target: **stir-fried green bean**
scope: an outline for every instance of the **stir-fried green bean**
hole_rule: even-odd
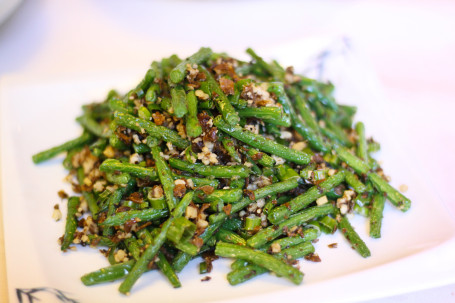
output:
[[[283,68],[275,61],[268,62],[251,49],[247,50],[253,61],[243,62],[203,47],[183,61],[175,55],[153,62],[141,81],[124,95],[111,90],[104,101],[83,106],[83,114],[76,118],[85,131],[80,137],[31,156],[34,163],[40,163],[66,151],[63,165],[69,171],[74,193],[68,200],[64,234],[61,239],[61,250],[69,254],[73,245],[100,247],[111,265],[89,273],[80,278],[86,286],[120,280],[119,292],[128,295],[143,273],[157,268],[164,274],[172,287],[181,287],[178,275],[193,258],[204,257],[200,272],[206,274],[210,273],[212,259],[219,257],[235,258],[226,280],[234,286],[270,271],[299,285],[304,274],[291,264],[318,250],[317,238],[324,234],[341,232],[362,257],[370,256],[370,250],[347,219],[349,214],[360,214],[369,220],[371,238],[380,238],[386,199],[403,212],[410,208],[411,201],[389,184],[378,162],[370,155],[380,147],[372,138],[366,138],[364,122],[353,123],[357,108],[336,103],[333,85],[295,74],[292,68]],[[56,206],[53,217],[58,220],[61,214]]]

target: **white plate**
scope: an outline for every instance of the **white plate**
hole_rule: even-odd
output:
[[[340,102],[358,105],[358,117],[366,124],[367,132],[381,142],[383,150],[379,156],[387,174],[393,177],[392,185],[408,184],[407,196],[414,202],[409,212],[403,213],[388,204],[385,209],[382,236],[378,241],[367,237],[367,221],[361,217],[354,219],[354,225],[371,250],[372,256],[367,259],[361,258],[340,235],[324,236],[315,246],[322,263],[301,262],[301,268],[305,275],[303,285],[297,286],[271,275],[264,275],[240,286],[230,287],[225,277],[229,269],[229,262],[221,260],[215,262],[210,282],[201,282],[197,269],[198,261],[192,261],[179,276],[184,287],[174,290],[158,272],[146,273],[136,284],[129,299],[117,293],[118,283],[89,287],[83,286],[79,279],[83,274],[108,265],[105,259],[96,249],[78,248],[77,252],[61,253],[56,241],[62,234],[64,226],[62,221],[57,223],[51,219],[54,203],[65,209],[57,195],[57,190],[66,189],[63,180],[66,174],[61,165],[62,156],[37,166],[30,161],[32,154],[65,141],[80,134],[80,128],[73,119],[81,113],[80,105],[102,99],[111,87],[124,91],[133,86],[143,72],[127,72],[43,80],[37,79],[4,78],[0,83],[1,119],[1,167],[2,193],[8,284],[10,300],[14,302],[19,288],[24,299],[27,293],[37,290],[33,295],[51,302],[56,289],[64,292],[66,296],[80,302],[123,302],[129,300],[136,302],[187,302],[232,301],[264,302],[288,299],[309,302],[350,302],[386,296],[455,282],[455,260],[452,256],[455,251],[454,229],[455,224],[412,162],[412,155],[393,138],[393,129],[389,128],[386,114],[392,105],[387,104],[370,73],[350,58],[343,55],[344,60],[334,56],[333,68],[328,75],[338,84],[337,93]],[[287,48],[289,52],[271,51],[289,62],[298,62],[301,54],[297,48]],[[327,244],[338,242],[338,249],[328,249]]]

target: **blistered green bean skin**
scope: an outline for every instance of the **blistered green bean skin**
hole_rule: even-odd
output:
[[[171,88],[172,105],[174,110],[174,115],[179,118],[183,117],[188,111],[187,103],[186,98],[186,94],[184,88],[180,86],[176,86],[178,87]]]
[[[81,277],[81,282],[82,281],[84,285],[89,286],[109,282],[115,281],[125,277],[129,272],[135,263],[135,260],[130,260],[124,263],[119,263],[108,267],[102,268],[96,271],[86,274]]]
[[[366,163],[354,155],[349,152],[346,148],[341,146],[336,146],[335,149],[339,157],[357,172],[357,173],[362,174],[367,174],[370,169],[370,168],[367,163]]]
[[[361,256],[365,258],[370,256],[371,254],[370,250],[368,248],[364,242],[353,228],[350,223],[346,217],[341,217],[341,218],[338,223],[338,227],[347,240],[349,241],[353,249],[355,249]]]
[[[380,193],[376,194],[375,194],[373,198],[373,202],[370,213],[370,236],[373,238],[380,238],[381,236],[381,228],[382,224],[383,212],[385,203],[385,199],[386,200],[384,195]]]
[[[303,278],[303,273],[297,269],[291,266],[286,263],[279,260],[268,254],[258,250],[254,250],[246,247],[228,243],[220,242],[216,245],[215,254],[222,257],[235,258],[243,259],[249,262],[251,262],[267,269],[275,273],[288,279],[292,282],[297,285],[301,283]]]
[[[152,209],[138,210],[131,210],[123,212],[120,212],[107,218],[106,220],[102,222],[102,225],[107,226],[119,226],[130,220],[139,219],[146,222],[155,220],[160,219],[166,217],[170,212],[166,209],[156,209],[150,208]]]
[[[217,165],[213,166],[208,166],[201,164],[194,163],[190,163],[174,158],[169,159],[169,163],[172,167],[177,169],[199,174],[205,176],[213,176],[217,178],[228,178],[236,176],[241,177],[246,177],[250,175],[250,170],[248,167],[240,165],[226,166]]]
[[[371,180],[375,187],[381,192],[387,194],[387,199],[391,202],[402,211],[405,212],[409,209],[411,205],[411,201],[406,197],[399,192],[388,183],[381,177],[375,173],[370,173],[368,176],[369,180]]]
[[[312,202],[321,197],[330,190],[339,184],[344,181],[345,177],[344,171],[340,171],[323,182],[317,186],[312,187],[303,194],[290,201],[287,205],[283,205],[273,209],[268,215],[268,219],[274,224],[276,224],[288,218],[293,214],[309,205]]]
[[[200,135],[201,135],[202,131],[201,125],[199,123],[197,116],[197,104],[198,102],[196,97],[194,91],[189,91],[187,94],[187,99],[188,113],[186,123],[186,132],[189,137],[196,137]]]
[[[77,224],[76,215],[78,207],[80,203],[80,199],[77,197],[70,197],[68,200],[67,210],[67,214],[65,227],[65,231],[61,247],[61,250],[66,250],[72,242],[77,228]]]
[[[100,171],[107,172],[114,172],[116,171],[121,172],[128,173],[136,177],[146,179],[153,180],[157,180],[158,178],[156,170],[153,168],[147,167],[143,167],[135,164],[127,163],[123,163],[115,159],[106,159],[99,167]]]
[[[171,212],[173,210],[176,204],[176,199],[174,195],[174,189],[175,185],[172,176],[171,171],[167,164],[161,156],[161,150],[158,146],[152,147],[152,154],[155,161],[156,166],[158,173],[159,178],[162,183],[168,208]]]
[[[66,142],[60,145],[38,153],[33,155],[32,158],[33,162],[36,164],[43,162],[52,158],[61,153],[78,147],[88,143],[94,138],[90,133],[84,133],[79,137],[75,139]]]

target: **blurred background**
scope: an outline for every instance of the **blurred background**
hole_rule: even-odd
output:
[[[455,128],[452,116],[455,110],[455,1],[328,1],[276,1],[242,0],[220,1],[157,1],[135,0],[126,1],[110,0],[87,1],[25,0],[0,0],[0,81],[11,76],[29,79],[39,79],[127,70],[144,70],[152,60],[170,55],[170,49],[183,57],[194,52],[201,46],[210,46],[216,51],[226,51],[235,56],[246,57],[243,53],[248,46],[263,54],[262,49],[266,49],[266,56],[283,55],[274,52],[278,46],[291,45],[307,39],[315,41],[315,45],[323,45],[332,41],[348,41],[367,68],[373,70],[387,98],[394,105],[383,122],[392,123],[396,135],[412,153],[417,165],[439,200],[446,204],[450,212],[455,213],[455,200],[452,194],[455,146]],[[455,302],[455,285],[445,286],[373,301],[370,303],[413,302]],[[0,247],[0,298],[6,298],[3,247]],[[421,142],[416,142],[405,134],[420,133]]]

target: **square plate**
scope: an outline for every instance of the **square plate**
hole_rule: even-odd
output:
[[[64,220],[56,223],[51,217],[54,205],[59,204],[62,210],[67,209],[56,193],[61,189],[72,192],[63,181],[66,173],[61,165],[62,155],[41,165],[34,165],[31,160],[32,154],[80,135],[80,128],[74,119],[81,113],[81,104],[102,100],[109,89],[114,88],[124,92],[135,84],[143,73],[135,71],[77,76],[55,79],[26,79],[19,77],[6,77],[0,82],[1,126],[1,181],[8,284],[10,301],[21,295],[23,299],[32,294],[48,302],[57,301],[58,291],[78,302],[149,302],[152,297],[154,302],[207,302],[211,301],[262,302],[301,298],[308,302],[350,302],[386,296],[455,282],[455,231],[455,224],[444,205],[440,203],[413,162],[408,149],[401,146],[393,134],[393,123],[387,123],[387,111],[394,107],[383,97],[373,75],[349,52],[332,52],[328,59],[323,56],[295,67],[298,72],[310,66],[309,72],[321,72],[336,83],[338,102],[359,106],[357,118],[365,123],[368,134],[381,143],[382,151],[376,158],[383,161],[384,172],[393,177],[393,185],[407,184],[410,190],[405,194],[414,202],[408,213],[402,213],[387,203],[385,210],[381,239],[369,239],[367,229],[368,221],[358,215],[352,222],[373,253],[369,259],[362,259],[339,234],[322,236],[315,248],[322,259],[321,263],[299,262],[305,275],[303,285],[297,286],[271,275],[264,275],[239,286],[231,287],[225,277],[229,270],[230,260],[216,260],[210,282],[202,282],[197,270],[198,260],[192,261],[179,276],[184,287],[174,290],[157,271],[145,274],[138,282],[129,298],[117,293],[118,283],[87,287],[80,282],[81,275],[108,265],[105,259],[96,249],[78,247],[78,252],[61,253],[56,241],[63,234]],[[286,64],[302,61],[301,43],[268,51],[272,55]],[[338,248],[332,250],[326,246],[331,243],[338,243]],[[321,69],[321,63],[332,66]]]

